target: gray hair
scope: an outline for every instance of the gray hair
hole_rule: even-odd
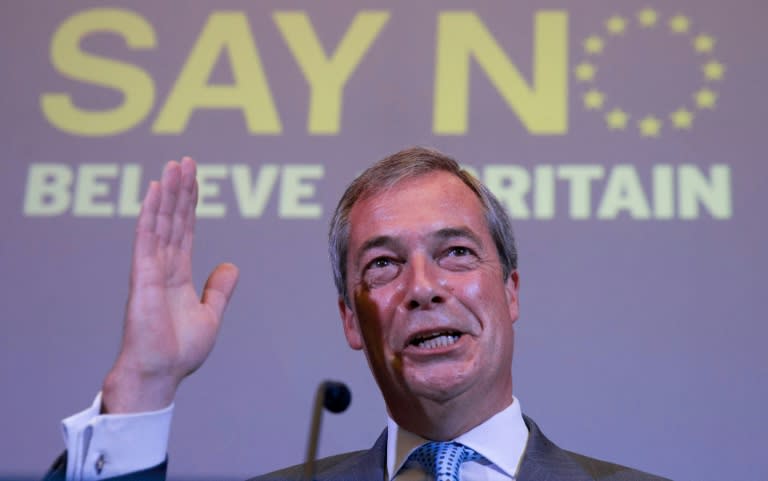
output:
[[[503,279],[506,280],[517,268],[517,253],[510,218],[502,205],[486,186],[464,169],[452,158],[436,150],[419,147],[412,147],[393,154],[377,162],[362,173],[348,186],[337,206],[330,224],[329,237],[329,254],[338,295],[343,298],[347,305],[351,306],[346,280],[347,257],[349,248],[350,212],[357,201],[374,196],[402,181],[438,171],[444,171],[456,176],[473,191],[480,201],[484,210],[487,224],[497,249],[502,267]]]

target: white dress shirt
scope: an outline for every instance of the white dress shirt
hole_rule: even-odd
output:
[[[485,460],[465,462],[460,466],[461,481],[504,481],[515,480],[528,438],[528,431],[523,420],[519,401],[514,397],[512,404],[483,423],[452,440],[471,448],[483,456]],[[391,481],[431,481],[433,476],[424,472],[417,466],[400,471],[411,453],[429,441],[400,427],[388,417],[387,458],[387,479]]]
[[[67,481],[95,481],[153,467],[165,461],[173,409],[173,404],[161,410],[135,414],[100,414],[101,398],[100,393],[89,408],[64,420],[62,424],[64,438],[67,449]],[[469,447],[484,456],[485,460],[465,462],[461,468],[462,481],[514,481],[527,442],[528,432],[523,420],[519,401],[515,397],[512,404],[483,423],[454,440]],[[392,419],[388,417],[387,458],[387,471],[389,481],[431,481],[431,476],[417,467],[405,469],[398,473],[412,451],[428,441],[401,428]]]

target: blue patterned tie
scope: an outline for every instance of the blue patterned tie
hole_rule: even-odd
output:
[[[409,464],[413,462],[418,463],[424,471],[433,475],[435,481],[459,481],[459,472],[461,464],[467,461],[472,461],[484,458],[480,454],[470,448],[455,442],[429,442],[416,449],[409,457],[408,462]]]

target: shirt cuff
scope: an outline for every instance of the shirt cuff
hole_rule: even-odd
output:
[[[166,456],[174,404],[157,411],[127,414],[100,414],[101,400],[100,392],[90,407],[62,421],[63,436],[67,449],[67,481],[93,481],[117,476],[153,467],[163,462]]]

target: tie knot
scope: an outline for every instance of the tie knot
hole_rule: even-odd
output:
[[[459,481],[459,470],[462,463],[469,461],[482,459],[481,455],[472,449],[459,443],[453,442],[430,442],[421,446],[412,453],[409,457],[409,462],[414,462],[419,464],[425,472],[433,474],[435,481]]]

